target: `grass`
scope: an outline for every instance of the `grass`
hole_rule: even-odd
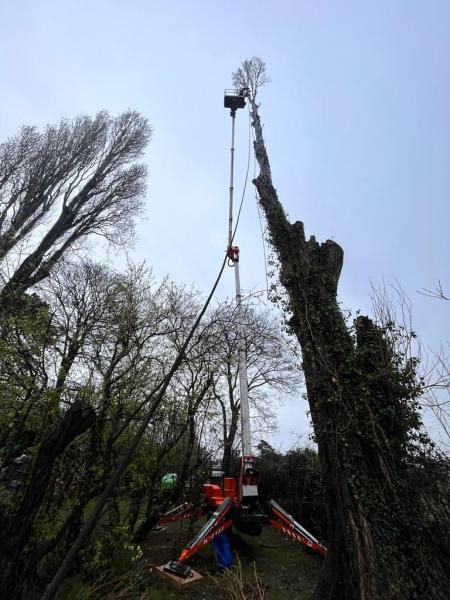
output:
[[[240,565],[234,572],[230,579],[237,577],[246,582],[254,581],[255,570],[265,591],[263,595],[253,597],[271,600],[307,600],[310,596],[317,579],[322,560],[320,556],[311,553],[292,540],[286,539],[267,526],[260,538],[233,532],[231,537],[233,549],[239,558]],[[202,600],[216,600],[222,597],[231,600],[248,598],[244,595],[233,596],[228,589],[230,576],[218,574],[214,551],[210,546],[205,548],[188,562],[206,578],[184,590],[180,590],[153,569],[148,580],[150,586],[145,595],[145,600],[168,600],[179,598]],[[144,554],[150,565],[157,566],[177,557],[185,542],[191,538],[194,530],[188,528],[188,523],[171,524],[163,531],[152,531],[142,546]],[[234,581],[236,590],[239,586]],[[256,587],[253,582],[251,589]],[[242,570],[239,576],[238,569]]]
[[[189,600],[306,600],[310,598],[322,563],[322,558],[290,539],[284,537],[267,526],[260,537],[249,536],[233,531],[231,538],[232,547],[236,557],[236,565],[231,572],[219,573],[213,547],[207,546],[189,561],[190,565],[205,577],[182,591],[153,568],[178,557],[185,544],[203,524],[203,519],[192,525],[188,522],[171,523],[160,531],[153,530],[142,545],[145,563],[135,564],[130,568],[116,568],[122,564],[121,556],[116,555],[113,572],[106,573],[95,583],[90,585],[83,582],[77,577],[67,579],[58,596],[58,600],[174,600],[179,598]]]

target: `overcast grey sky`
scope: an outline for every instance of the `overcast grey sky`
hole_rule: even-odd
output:
[[[148,261],[159,275],[169,273],[174,280],[193,284],[206,293],[215,277],[226,243],[230,119],[223,106],[223,89],[231,84],[231,74],[244,58],[259,55],[266,61],[273,82],[261,92],[261,111],[275,185],[291,219],[305,221],[306,231],[321,241],[330,237],[344,247],[345,261],[339,293],[344,306],[368,312],[370,281],[398,281],[412,299],[414,326],[426,344],[436,347],[448,340],[449,305],[418,295],[417,289],[434,287],[439,279],[450,292],[449,250],[450,136],[450,0],[303,1],[233,0],[221,3],[202,0],[159,2],[148,0],[0,0],[0,140],[14,133],[21,123],[42,125],[67,117],[105,109],[115,114],[129,107],[143,112],[155,130],[146,158],[150,171],[145,220],[138,223],[134,259]],[[241,274],[244,289],[253,290],[265,287],[262,247],[254,196],[251,184],[237,238],[242,253]],[[280,433],[275,441],[286,444],[305,429],[305,402],[291,398],[280,411]],[[248,119],[243,110],[238,115],[236,182],[239,194],[244,179],[247,153]],[[233,275],[228,269],[218,292],[219,299],[233,294]]]

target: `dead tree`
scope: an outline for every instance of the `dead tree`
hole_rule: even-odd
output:
[[[259,166],[259,174],[254,181],[267,222],[270,240],[279,261],[279,278],[286,292],[291,328],[301,346],[307,393],[327,497],[329,550],[315,595],[322,600],[364,600],[425,597],[445,598],[445,567],[440,557],[436,557],[424,531],[421,499],[407,485],[409,446],[421,423],[413,402],[416,394],[413,363],[399,364],[377,327],[366,317],[357,318],[354,331],[348,327],[337,301],[337,287],[343,263],[343,249],[331,239],[319,244],[313,236],[306,240],[303,222],[289,223],[274,187],[256,99],[258,88],[267,81],[264,64],[258,57],[245,62],[232,78],[236,89],[248,88],[252,122],[255,134],[254,150]]]

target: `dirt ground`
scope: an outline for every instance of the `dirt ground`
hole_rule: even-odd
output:
[[[235,531],[231,534],[231,539],[233,550],[239,558],[244,579],[251,576],[255,563],[257,573],[265,588],[265,597],[269,600],[308,600],[316,581],[322,561],[321,557],[288,538],[287,539],[267,526],[260,537],[249,536]],[[161,531],[152,531],[142,546],[142,549],[151,569],[150,584],[147,597],[152,600],[168,600],[178,598],[201,600],[215,600],[226,597],[223,592],[223,577],[218,571],[214,552],[211,546],[205,548],[187,563],[204,576],[201,581],[190,585],[186,589],[180,590],[152,567],[166,563],[170,559],[177,558],[184,544],[202,525],[204,521],[199,521],[194,527],[185,522],[172,524]]]

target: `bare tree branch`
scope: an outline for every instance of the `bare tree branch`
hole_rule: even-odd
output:
[[[445,294],[442,287],[441,281],[439,279],[438,284],[434,290],[430,290],[426,288],[423,288],[417,292],[422,295],[447,301],[450,301],[450,297]]]
[[[3,267],[2,278],[5,282],[0,294],[0,307],[5,310],[27,289],[46,278],[53,267],[76,243],[93,234],[101,235],[114,244],[126,244],[133,233],[133,218],[141,209],[147,171],[145,165],[135,162],[141,157],[150,137],[151,130],[145,118],[135,111],[128,111],[113,119],[104,111],[94,117],[82,116],[71,121],[63,120],[57,125],[50,125],[41,134],[34,128],[24,127],[16,137],[0,145],[0,266],[11,255],[16,266],[8,276]],[[27,242],[32,248],[24,258],[14,253],[21,242]]]

